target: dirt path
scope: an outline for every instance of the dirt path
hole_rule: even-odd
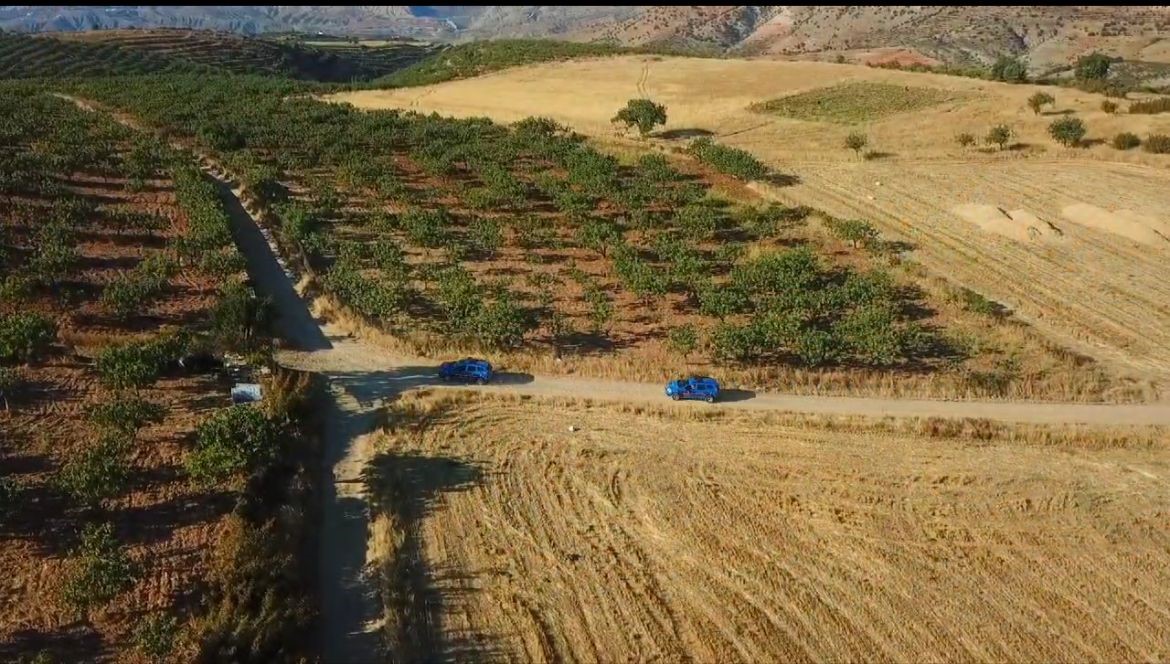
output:
[[[294,281],[259,223],[240,201],[240,194],[217,168],[207,167],[207,174],[218,186],[234,224],[235,237],[257,290],[272,297],[278,312],[280,333],[296,349],[280,353],[279,362],[288,366],[322,373],[330,379],[335,396],[327,423],[323,489],[326,501],[321,536],[322,657],[326,663],[377,660],[379,608],[367,575],[368,510],[361,474],[368,464],[370,451],[364,440],[380,404],[409,389],[446,387],[436,381],[434,360],[397,356],[377,346],[349,337],[343,329],[315,320],[293,286]],[[1112,405],[987,402],[959,402],[781,395],[728,390],[724,401],[715,407],[841,415],[971,418],[1028,423],[1078,423],[1098,425],[1170,425],[1170,405]],[[476,389],[492,391],[511,391],[535,396],[585,398],[629,402],[662,403],[665,398],[660,385],[501,373],[494,384]],[[95,111],[96,105],[72,98],[82,108]],[[121,122],[132,124],[130,119],[114,114]]]

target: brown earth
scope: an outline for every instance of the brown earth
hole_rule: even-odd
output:
[[[416,399],[394,408],[367,474],[375,505],[374,548],[383,570],[389,644],[402,657],[487,658],[500,661],[615,660],[781,661],[910,660],[1147,661],[1168,658],[1165,618],[1170,611],[1165,506],[1167,499],[1165,440],[1150,447],[1041,446],[998,440],[926,439],[910,434],[818,431],[750,417],[697,417],[547,401],[456,395]]]

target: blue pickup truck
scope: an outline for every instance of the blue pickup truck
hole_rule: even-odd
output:
[[[671,381],[666,385],[665,394],[674,400],[702,400],[712,404],[719,397],[720,387],[716,379],[709,377],[692,376]]]
[[[491,364],[485,360],[473,358],[465,358],[458,360],[444,363],[440,365],[438,374],[440,379],[446,381],[453,381],[472,382],[482,385],[490,381],[493,375],[493,370]]]

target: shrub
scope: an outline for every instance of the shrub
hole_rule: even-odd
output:
[[[1049,125],[1048,132],[1053,139],[1065,146],[1075,146],[1080,144],[1086,132],[1084,124],[1079,118],[1065,117],[1054,121]]]
[[[1055,101],[1054,97],[1046,92],[1038,91],[1031,96],[1027,101],[1028,106],[1033,110],[1034,114],[1039,114],[1042,107],[1046,105],[1053,105]]]
[[[6,411],[10,406],[10,401],[16,398],[24,384],[24,378],[21,372],[14,368],[0,367],[0,401],[3,401]]]
[[[91,608],[104,605],[131,587],[140,573],[139,566],[129,558],[115,538],[112,523],[86,525],[82,532],[80,545],[71,552],[72,564],[64,582],[63,593],[65,601],[76,609],[86,612]]]
[[[968,147],[974,144],[976,141],[975,137],[970,133],[963,132],[957,135],[956,138],[956,142],[962,147]]]
[[[1009,126],[1001,124],[991,128],[985,138],[985,143],[998,145],[1000,150],[1004,150],[1013,137],[1013,131]]]
[[[644,299],[663,295],[667,292],[668,282],[661,273],[650,264],[638,257],[635,250],[624,247],[615,252],[614,261],[615,270],[622,282],[631,292]]]
[[[169,280],[177,271],[178,265],[163,254],[155,254],[146,259],[135,268],[118,276],[103,289],[101,300],[102,306],[118,317],[124,319],[142,311],[164,292]]]
[[[1075,67],[1075,74],[1077,79],[1086,81],[1089,80],[1103,80],[1107,78],[1112,64],[1112,59],[1105,55],[1098,52],[1094,52],[1088,55],[1080,57],[1077,61]]]
[[[176,617],[163,614],[157,614],[144,617],[135,628],[133,639],[136,648],[145,656],[153,661],[164,661],[174,650],[179,630],[179,623]]]
[[[669,343],[672,349],[681,354],[687,356],[694,351],[698,343],[698,335],[694,326],[688,324],[670,330],[668,337]]]
[[[34,313],[17,313],[0,318],[0,361],[15,362],[29,362],[44,355],[56,339],[57,329],[56,323],[42,315]]]
[[[700,305],[700,314],[717,317],[722,320],[731,315],[748,311],[751,306],[750,298],[746,291],[735,285],[717,285],[711,284],[699,291],[698,297]]]
[[[1154,114],[1170,112],[1170,97],[1161,97],[1140,101],[1135,101],[1129,105],[1128,112],[1132,114]]]
[[[1130,132],[1120,132],[1113,137],[1112,141],[1112,145],[1115,149],[1122,150],[1132,149],[1141,145],[1141,140],[1137,135]]]
[[[721,221],[720,213],[713,206],[701,204],[694,204],[682,208],[674,219],[684,236],[692,240],[699,241],[710,237],[717,230]]]
[[[1170,135],[1154,134],[1149,134],[1143,143],[1143,148],[1146,152],[1158,154],[1170,154]]]
[[[98,443],[71,458],[61,467],[55,479],[56,486],[70,496],[88,506],[95,506],[122,493],[127,487],[129,476],[128,440],[117,434],[107,434],[100,438]]]
[[[119,396],[116,400],[91,407],[88,411],[89,420],[98,426],[124,438],[131,437],[144,425],[161,423],[167,410],[162,406],[136,397]]]
[[[513,347],[520,343],[525,333],[531,326],[529,318],[524,310],[517,305],[513,296],[505,291],[499,291],[491,301],[484,305],[472,321],[473,333],[480,342],[493,347]]]
[[[188,472],[195,480],[206,481],[222,480],[243,472],[251,471],[276,460],[280,452],[277,427],[258,409],[246,404],[240,404],[220,410],[201,423],[196,430],[196,447],[184,463]]]
[[[864,133],[856,132],[850,132],[843,141],[846,148],[853,150],[856,154],[860,156],[861,150],[865,148],[868,143],[868,138]]]
[[[108,388],[117,389],[137,389],[151,385],[160,377],[165,362],[173,358],[162,352],[164,348],[155,341],[145,343],[131,343],[119,346],[108,346],[99,353],[96,359],[96,368],[102,383]]]
[[[1102,111],[1108,114],[1112,114],[1116,113],[1118,109],[1118,105],[1117,103],[1107,99],[1102,101],[1100,107]]]
[[[614,117],[611,122],[620,122],[627,128],[636,127],[642,137],[647,136],[655,126],[664,125],[667,119],[665,107],[648,99],[631,99]]]
[[[903,340],[899,329],[896,325],[896,315],[889,304],[881,303],[861,307],[849,313],[837,323],[834,329],[836,336],[860,359],[868,364],[880,366],[886,366],[894,363],[903,355]]]
[[[1000,56],[993,65],[991,69],[991,77],[995,80],[1017,83],[1027,82],[1027,68],[1023,61],[1017,58],[1009,56]]]
[[[692,142],[688,148],[688,152],[693,155],[700,161],[724,173],[746,180],[760,179],[768,175],[769,169],[761,162],[746,151],[717,144],[707,137],[703,137]]]

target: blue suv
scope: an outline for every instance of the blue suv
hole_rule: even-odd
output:
[[[719,385],[715,378],[692,376],[672,381],[667,384],[665,391],[666,395],[676,401],[685,399],[696,400],[702,400],[712,404],[718,398],[720,391]]]
[[[442,363],[439,368],[439,378],[445,381],[455,381],[474,382],[481,385],[491,380],[493,373],[492,366],[486,360],[470,358],[465,358],[459,360]]]

